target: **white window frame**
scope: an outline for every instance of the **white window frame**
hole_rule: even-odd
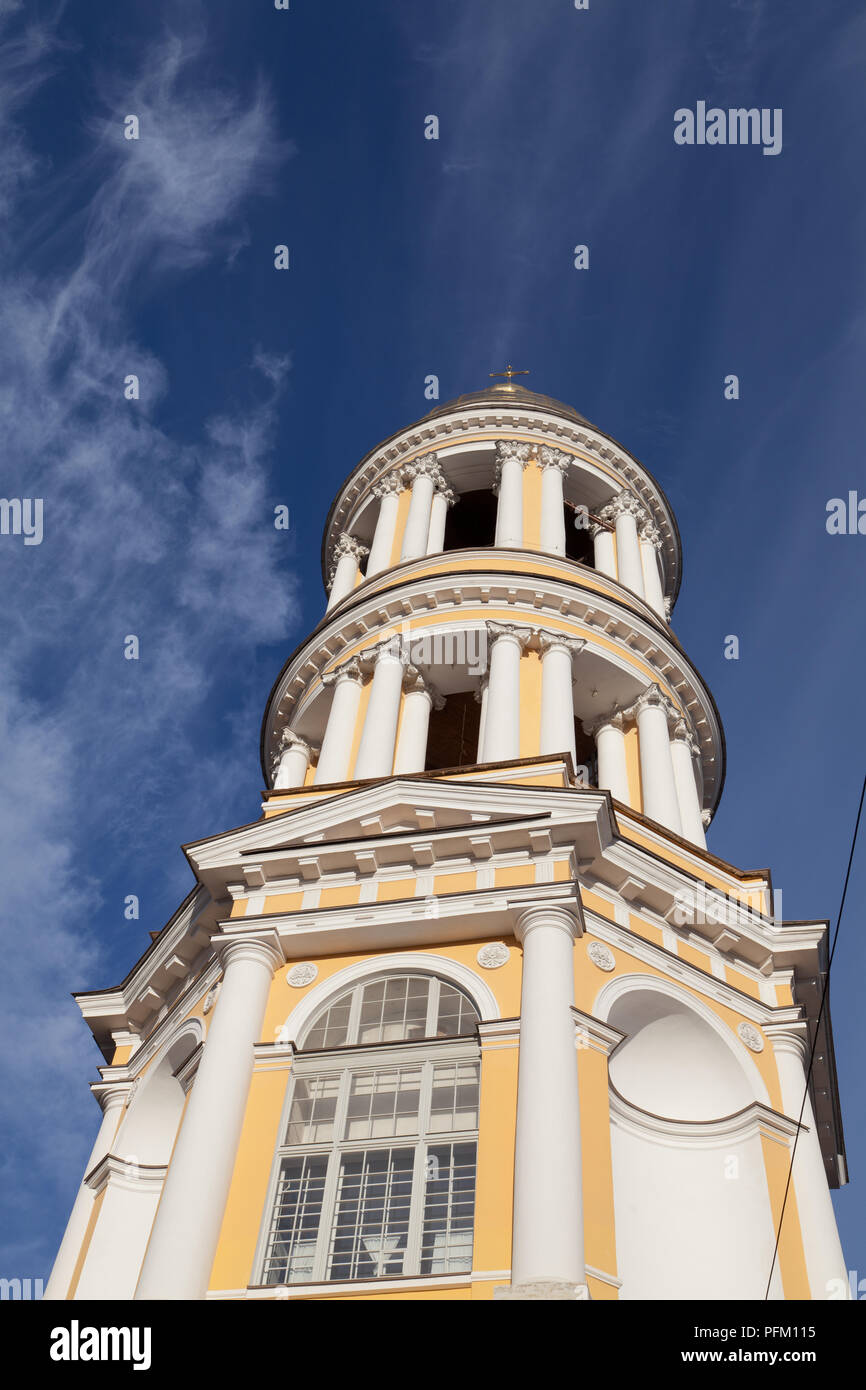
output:
[[[471,1061],[479,1066],[479,1106],[480,1102],[480,1048],[477,1038],[467,1037],[419,1040],[346,1047],[295,1055],[285,1102],[254,1265],[255,1284],[274,1289],[282,1287],[300,1288],[307,1284],[346,1284],[374,1280],[442,1278],[443,1274],[420,1274],[425,1197],[425,1175],[429,1148],[448,1144],[475,1143],[477,1160],[478,1129],[433,1132],[429,1129],[434,1065]],[[337,1211],[337,1188],[343,1155],[380,1150],[410,1149],[414,1154],[408,1230],[401,1274],[361,1275],[333,1279],[327,1274]],[[328,1161],[312,1271],[304,1283],[282,1282],[266,1284],[266,1267],[282,1165],[287,1156],[299,1158],[324,1154]],[[375,1138],[340,1139],[345,1127],[352,1077],[392,1069],[400,1066],[421,1068],[418,1133]],[[334,1122],[334,1139],[322,1143],[290,1144],[285,1140],[298,1081],[320,1074],[340,1074],[340,1086]]]

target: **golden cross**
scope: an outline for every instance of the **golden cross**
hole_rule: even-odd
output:
[[[530,374],[528,370],[516,371],[509,363],[503,372],[488,373],[490,377],[504,377],[510,382],[511,378],[516,375],[526,375]]]

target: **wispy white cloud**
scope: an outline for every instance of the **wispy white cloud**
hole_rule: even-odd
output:
[[[88,850],[144,851],[158,830],[166,797],[198,834],[203,810],[237,770],[242,756],[233,746],[215,753],[197,729],[202,704],[228,659],[248,657],[254,643],[284,639],[297,616],[297,588],[268,500],[277,404],[291,362],[285,354],[256,349],[250,378],[252,403],[204,422],[199,440],[178,442],[158,424],[158,404],[172,388],[164,367],[130,332],[129,305],[140,301],[155,277],[178,276],[236,255],[239,218],[248,199],[261,192],[290,148],[275,139],[268,91],[261,85],[249,97],[208,86],[201,77],[206,41],[170,37],[140,53],[140,69],[125,82],[102,83],[92,153],[78,170],[49,171],[34,157],[21,124],[23,111],[65,55],[52,32],[16,29],[22,13],[0,0],[0,32],[11,22],[0,58],[0,211],[13,212],[15,195],[42,177],[41,206],[64,206],[76,184],[93,186],[86,208],[73,210],[61,233],[43,212],[20,243],[36,247],[44,264],[52,247],[75,247],[54,277],[35,274],[8,246],[0,264],[0,434],[4,441],[3,494],[44,498],[45,540],[27,549],[15,536],[0,539],[3,667],[0,676],[0,875],[5,948],[0,1048],[8,1077],[0,1086],[0,1124],[27,1137],[28,1189],[21,1170],[4,1185],[19,1204],[37,1201],[38,1186],[65,1175],[83,1122],[97,1122],[81,1089],[97,1057],[68,1001],[69,988],[101,984],[106,952],[93,930],[102,892]],[[123,141],[121,119],[127,112],[139,116],[141,139]],[[141,379],[141,400],[125,401],[121,382],[131,372]],[[123,661],[123,639],[132,632],[141,640],[141,660]],[[129,939],[129,965],[141,943]]]

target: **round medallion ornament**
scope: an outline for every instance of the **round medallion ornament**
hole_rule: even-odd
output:
[[[614,955],[608,947],[599,941],[592,941],[588,944],[587,951],[588,956],[597,967],[606,972],[614,971],[616,963]]]
[[[215,1002],[219,992],[221,982],[217,981],[208,991],[205,998],[203,1006],[203,1014],[206,1015],[210,1012]]]
[[[302,988],[312,983],[318,975],[318,966],[311,962],[300,962],[291,967],[287,975],[287,982],[289,986],[296,988]]]
[[[758,1053],[762,1052],[764,1047],[764,1041],[758,1029],[748,1022],[741,1022],[737,1027],[737,1033],[741,1041],[752,1051]]]
[[[486,969],[496,969],[507,963],[510,958],[510,949],[503,943],[488,943],[479,948],[476,957],[478,964]]]

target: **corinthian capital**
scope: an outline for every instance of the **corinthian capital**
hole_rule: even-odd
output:
[[[552,630],[542,629],[537,632],[538,645],[542,655],[555,648],[560,648],[568,652],[572,658],[577,656],[586,644],[584,639],[573,638],[564,633]]]
[[[445,700],[437,689],[416,666],[409,664],[406,668],[403,680],[403,688],[406,693],[425,693],[431,701],[432,707],[436,710],[441,710],[445,705]]]
[[[401,470],[397,469],[387,474],[376,483],[372,489],[372,494],[378,501],[390,494],[398,494],[405,490],[405,485]]]
[[[369,548],[360,543],[357,539],[343,531],[334,547],[333,556],[330,568],[330,582],[333,582],[339,560],[346,555],[354,556],[359,562],[365,556],[369,554]]]
[[[448,486],[441,472],[438,456],[431,452],[407,464],[403,470],[404,477],[412,482],[416,477],[422,476],[429,477],[437,485]]]
[[[680,717],[673,724],[671,731],[671,739],[680,741],[687,744],[693,757],[699,756],[700,748],[698,741],[695,736],[690,723],[687,719]]]
[[[541,469],[552,468],[558,469],[564,476],[568,471],[573,461],[572,456],[558,449],[546,445],[541,448],[539,457]]]
[[[505,624],[494,621],[489,621],[485,624],[489,641],[491,645],[501,638],[510,638],[518,642],[521,652],[525,651],[533,636],[532,629],[521,627],[511,624]]]
[[[496,446],[496,459],[493,491],[497,493],[500,484],[502,468],[505,462],[513,460],[518,461],[524,469],[529,461],[530,445],[519,441],[499,440]]]
[[[648,516],[647,519],[639,524],[639,535],[641,539],[646,541],[658,548],[661,543],[661,537],[658,530]]]
[[[603,522],[615,523],[617,517],[625,513],[631,514],[640,526],[650,521],[649,515],[635,496],[625,490],[618,494],[597,513],[599,520]]]
[[[359,684],[364,684],[365,676],[361,668],[357,657],[353,657],[322,677],[323,684],[328,687],[343,679],[350,679]]]
[[[682,717],[679,712],[658,684],[652,684],[639,696],[625,713],[629,717],[636,719],[643,709],[649,707],[659,708],[663,710],[667,717],[669,725],[675,725]]]
[[[588,735],[595,738],[600,730],[605,727],[612,727],[623,733],[628,712],[614,707],[610,712],[598,716],[593,720],[582,723],[582,730]]]

